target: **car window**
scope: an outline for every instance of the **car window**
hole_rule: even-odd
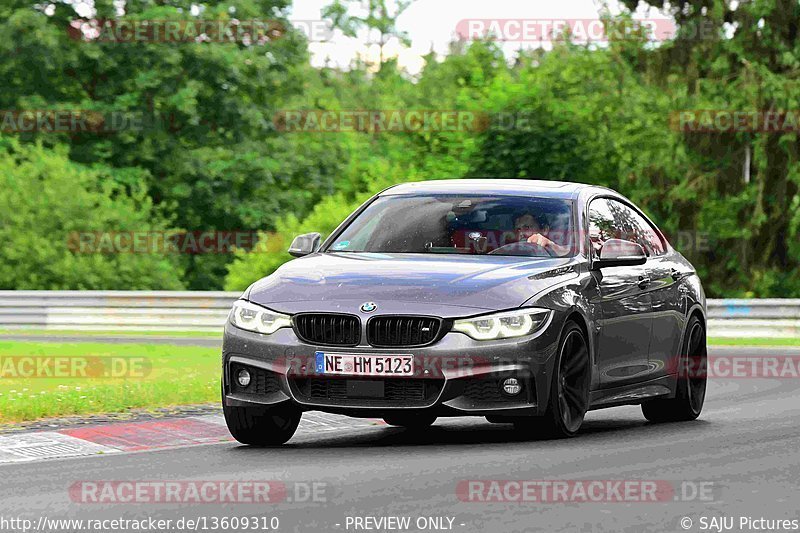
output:
[[[589,207],[589,234],[593,257],[598,258],[604,242],[612,238],[617,238],[617,231],[615,225],[615,217],[607,200],[603,198],[592,200]]]
[[[659,256],[664,254],[666,250],[661,239],[655,230],[644,217],[630,207],[620,202],[609,200],[608,203],[615,216],[615,221],[617,225],[621,230],[624,239],[640,244],[645,250],[648,256]]]
[[[574,255],[573,204],[567,199],[495,195],[455,194],[412,194],[408,195],[389,195],[378,198],[368,206],[336,237],[327,250],[333,252],[411,253],[491,255],[514,255],[532,257],[565,257]],[[541,245],[529,241],[539,240]]]
[[[591,201],[589,215],[589,232],[594,257],[598,256],[603,243],[611,238],[623,239],[640,244],[648,256],[658,256],[666,254],[666,249],[662,240],[656,231],[648,221],[632,208],[620,202],[610,199],[601,198]]]

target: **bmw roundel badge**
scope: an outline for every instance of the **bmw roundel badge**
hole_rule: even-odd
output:
[[[373,302],[365,302],[360,306],[360,310],[365,313],[368,313],[372,312],[377,309],[377,305]]]

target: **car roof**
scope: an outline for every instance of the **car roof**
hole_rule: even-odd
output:
[[[614,192],[609,189],[586,184],[569,182],[544,180],[519,179],[483,178],[481,179],[452,179],[423,181],[398,184],[382,192],[382,196],[420,193],[437,194],[452,194],[475,193],[520,196],[527,196],[533,194],[540,197],[547,197],[569,199],[575,199],[580,192],[589,189],[595,189],[599,191]]]

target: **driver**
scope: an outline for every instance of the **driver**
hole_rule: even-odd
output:
[[[554,256],[566,256],[570,251],[570,247],[556,243],[548,238],[549,228],[542,228],[537,218],[527,212],[515,219],[514,224],[515,230],[519,238],[520,242],[526,242],[537,245],[548,250],[552,250]]]

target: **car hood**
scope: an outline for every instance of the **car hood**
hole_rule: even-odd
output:
[[[447,317],[466,316],[488,310],[501,310],[520,306],[534,295],[567,276],[577,276],[575,269],[565,268],[575,264],[575,260],[567,258],[531,258],[492,256],[354,253],[324,253],[315,254],[288,262],[271,275],[255,283],[246,294],[248,300],[280,312],[293,313],[308,311],[358,313],[361,303],[374,302],[377,306],[377,314],[416,313]],[[558,274],[555,278],[547,274],[556,269]]]

